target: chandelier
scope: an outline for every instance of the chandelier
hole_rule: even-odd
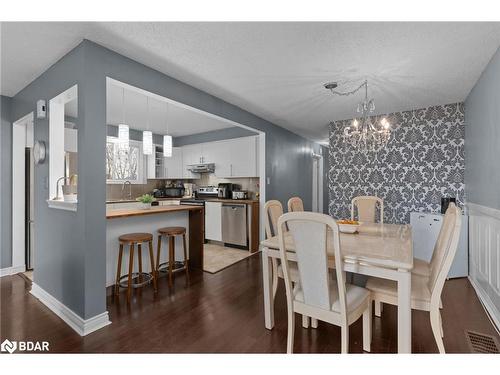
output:
[[[358,104],[357,109],[358,117],[353,119],[352,123],[344,128],[343,135],[343,139],[344,143],[348,144],[362,152],[377,152],[387,145],[391,134],[391,125],[388,120],[384,117],[378,121],[371,121],[370,116],[375,110],[375,105],[374,100],[368,98],[368,83],[366,79],[360,86],[353,90],[348,92],[340,92],[336,91],[337,83],[328,83],[323,86],[334,94],[341,96],[346,96],[354,94],[363,88],[365,89],[365,97],[363,101]]]

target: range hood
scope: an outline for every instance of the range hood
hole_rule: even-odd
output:
[[[187,170],[192,172],[195,173],[213,173],[215,170],[215,164],[213,163],[202,163],[200,164],[195,164],[189,165],[187,166]]]

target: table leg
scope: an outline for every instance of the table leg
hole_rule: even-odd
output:
[[[400,273],[398,283],[398,353],[411,353],[411,340],[412,342],[411,327],[411,272],[400,270]]]
[[[265,326],[268,329],[272,329],[274,326],[274,305],[272,287],[272,270],[271,259],[268,255],[268,249],[263,247],[262,252],[263,288],[264,302]]]

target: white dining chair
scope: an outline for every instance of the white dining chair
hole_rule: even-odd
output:
[[[301,198],[296,196],[289,199],[287,203],[288,208],[288,212],[300,212],[304,211],[304,207],[303,202]]]
[[[444,335],[440,311],[441,295],[446,277],[449,271],[458,247],[462,217],[460,209],[451,202],[446,212],[430,266],[429,276],[424,276],[412,273],[411,300],[412,309],[427,311],[430,313],[430,321],[433,334],[440,353],[445,353],[445,350],[442,338]],[[366,286],[372,293],[372,298],[375,302],[375,306],[382,303],[397,305],[397,284],[393,281],[373,277],[368,279]]]
[[[265,218],[265,227],[266,237],[269,238],[278,235],[278,227],[277,225],[278,219],[283,213],[282,203],[277,200],[271,200],[266,202],[264,206]],[[283,273],[282,266],[278,263],[278,259],[272,257],[272,270],[273,278],[272,282],[273,300],[275,299],[278,285],[278,278],[284,278]],[[296,264],[290,264],[290,275],[292,283],[295,283],[299,282],[299,278],[298,269]],[[306,316],[302,316],[302,324],[304,328],[309,328],[309,318]],[[317,321],[313,321],[312,327],[317,329]]]
[[[384,204],[382,199],[378,197],[374,196],[358,196],[353,198],[351,204],[351,220],[355,220],[355,212],[357,208],[358,220],[364,222],[374,223],[376,220],[376,208],[378,204],[379,208],[380,215],[379,222],[383,224],[384,210]]]
[[[297,313],[341,327],[341,353],[347,353],[349,340],[349,326],[363,316],[363,350],[370,352],[371,338],[371,299],[370,292],[365,288],[345,283],[345,275],[343,271],[338,226],[334,219],[327,215],[310,212],[291,212],[281,216],[278,221],[279,242],[281,263],[283,270],[287,298],[288,320],[287,353],[293,353],[293,348],[295,321],[295,313]],[[285,246],[286,227],[293,241],[299,273],[300,282],[292,286],[289,256]],[[329,277],[327,246],[327,236],[331,236],[331,242],[333,246],[336,271],[336,280]]]

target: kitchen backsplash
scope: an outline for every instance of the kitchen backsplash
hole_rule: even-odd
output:
[[[193,183],[199,186],[218,185],[218,183],[229,182],[241,185],[241,190],[249,190],[249,198],[255,198],[255,194],[260,190],[258,189],[259,178],[246,178],[224,179],[218,178],[211,174],[202,174],[201,179],[189,180],[185,180],[184,183]],[[156,188],[164,187],[170,180],[148,180],[146,184],[131,184],[131,192],[132,200],[144,194],[153,192],[151,191]],[[122,190],[122,184],[106,184],[106,199],[109,200],[128,199],[129,189],[129,185],[125,186],[123,193]]]
[[[219,178],[212,174],[202,174],[200,179],[192,180],[198,186],[209,186],[211,185],[216,186],[220,183],[232,183],[241,185],[241,190],[247,190],[251,199],[255,198],[255,194],[259,192],[259,178],[233,178],[229,179]]]
[[[330,124],[329,145],[329,160],[330,164],[328,176],[329,192],[329,214],[337,218],[350,218],[350,207],[352,198],[361,195],[375,195],[384,199],[384,221],[390,223],[409,223],[410,212],[440,212],[441,197],[456,197],[458,205],[462,207],[465,199],[464,186],[464,144],[465,124],[463,103],[452,104],[390,114],[386,116],[395,129],[387,146],[377,153],[358,153],[350,146],[343,143],[342,135],[344,127],[350,124],[351,120],[337,121]],[[370,121],[379,121],[381,116],[370,117]]]

